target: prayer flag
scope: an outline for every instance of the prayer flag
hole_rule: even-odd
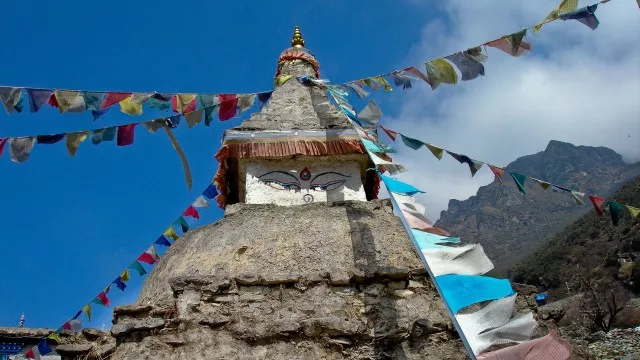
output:
[[[606,200],[598,197],[596,196],[589,196],[589,200],[590,199],[592,203],[597,216],[603,216],[603,210]]]
[[[167,119],[165,118],[161,118],[163,119],[159,119],[148,121],[142,122],[142,126],[148,131],[153,134],[158,130],[163,129],[164,125],[168,124],[167,123]]]
[[[469,158],[468,156],[460,154],[458,154],[447,151],[448,154],[450,155],[455,159],[462,164],[462,163],[466,163],[469,167],[472,175],[472,178],[478,170],[482,167],[483,163]]]
[[[260,109],[268,102],[271,97],[272,93],[272,91],[268,91],[270,92],[260,93],[259,92],[258,97],[259,107]]]
[[[526,191],[524,185],[526,178],[526,176],[513,172],[509,171],[509,172],[517,186],[519,191],[526,195]]]
[[[60,338],[58,334],[62,329],[63,328],[58,328],[56,331],[48,335],[47,338],[52,340],[56,342],[57,344],[61,344],[62,343],[62,339]]]
[[[111,109],[109,108],[105,109],[91,110],[91,111],[93,117],[94,122],[105,114]]]
[[[485,72],[484,66],[479,62],[475,60],[468,55],[462,52],[457,53],[453,54],[446,57],[451,62],[460,70],[461,76],[461,81],[466,81],[474,79],[481,75],[484,76]]]
[[[120,275],[119,277],[122,282],[126,282],[130,280],[130,276],[129,271],[128,269],[125,269]]]
[[[197,208],[201,208],[203,207],[208,208],[209,204],[206,200],[201,194],[191,205]],[[1,151],[0,154],[1,156]]]
[[[430,84],[430,81],[428,77],[424,74],[414,67],[408,67],[410,68],[406,68],[402,71],[405,71],[411,74],[415,75],[419,78],[423,80],[427,83]]]
[[[239,110],[241,113],[252,107],[255,101],[256,95],[243,95],[238,97],[238,106]]]
[[[210,184],[204,191],[202,194],[207,198],[210,199],[214,199],[218,194],[218,192],[215,186],[216,185]]]
[[[434,276],[450,274],[467,275],[481,275],[486,273],[493,269],[494,265],[484,252],[482,246],[478,244],[473,244],[460,247],[442,247],[435,249],[425,249],[421,250]]]
[[[112,92],[107,92],[105,97],[100,107],[100,109],[105,109],[122,101],[132,95],[132,93]]]
[[[10,87],[0,86],[0,100],[3,104],[8,114],[10,114],[14,111],[17,104],[18,104],[22,94],[22,88]]]
[[[35,137],[22,137],[18,138],[11,138],[8,140],[9,146],[9,152],[11,161],[15,162],[20,163],[27,161],[34,146],[36,139]]]
[[[435,281],[439,285],[445,301],[449,306],[454,315],[460,310],[470,305],[490,300],[494,300],[506,297],[515,294],[508,279],[497,279],[485,276],[467,275],[455,275],[443,275],[435,277]]]
[[[561,0],[560,4],[550,12],[544,20],[539,24],[534,27],[534,33],[538,33],[543,25],[558,18],[559,14],[571,11],[577,9],[578,4],[578,0]]]
[[[171,99],[174,112],[183,113],[195,111],[196,107],[196,102],[197,94],[178,94]]]
[[[274,86],[279,86],[284,84],[288,81],[294,76],[292,75],[280,75],[276,77],[274,81]]]
[[[154,108],[162,111],[166,111],[170,109],[171,105],[169,101],[167,100],[160,100],[153,97],[147,101],[148,108]]]
[[[200,219],[198,211],[192,206],[191,205],[183,212],[183,216],[190,216],[196,219]]]
[[[588,6],[575,10],[559,14],[559,18],[565,21],[570,19],[574,19],[584,24],[590,28],[590,29],[594,30],[599,26],[599,21],[594,14],[597,8],[598,4],[593,4],[595,5]]]
[[[158,260],[158,256],[154,246],[153,247],[153,243],[148,249],[137,258],[137,260],[151,265],[157,262]]]
[[[440,59],[433,60],[425,64],[426,68],[427,75],[430,81],[430,85],[434,91],[441,83],[453,84],[457,84],[457,75],[452,65],[444,59],[440,57]]]
[[[455,244],[460,243],[460,239],[456,237],[443,236],[430,233],[414,229],[411,229],[411,233],[412,233],[421,251],[422,250],[431,249],[448,248],[439,244]]]
[[[501,184],[503,183],[503,178],[505,170],[501,168],[488,164],[488,165],[490,169],[494,174]]]
[[[90,322],[91,320],[91,315],[92,309],[91,311],[91,306],[89,303],[82,308],[82,311],[86,313],[89,320]]]
[[[164,236],[160,236],[154,243],[155,244],[168,247],[171,246],[171,242],[167,241],[169,240]]]
[[[122,291],[126,291],[125,290],[127,286],[124,281],[123,282],[120,276],[118,276],[112,283],[116,284],[116,287]]]
[[[626,205],[626,207],[630,214],[633,219],[638,218],[638,217],[640,214],[640,209],[638,208],[632,207],[628,205]]]
[[[103,100],[104,93],[96,92],[83,92],[82,94],[85,106],[87,110],[94,110],[96,111],[100,109],[100,105],[102,104]]]
[[[581,205],[584,205],[584,197],[585,193],[579,192],[572,190],[571,193],[576,202]]]
[[[444,151],[443,149],[432,144],[425,144],[426,146],[431,152],[434,156],[440,160],[441,160],[443,155]]]
[[[166,118],[166,121],[169,128],[177,128],[179,125],[181,119],[181,115],[176,115]]]
[[[129,266],[129,268],[137,271],[140,277],[146,274],[147,273],[143,266],[139,263],[140,262],[135,261]]]
[[[59,90],[55,90],[55,94],[58,104],[58,108],[60,113],[69,112],[82,112],[86,110],[84,98],[81,93],[82,92],[77,91]]]
[[[403,71],[394,71],[389,75],[393,81],[395,86],[397,87],[401,87],[404,89],[412,88],[411,77],[405,75]]]
[[[424,144],[422,141],[412,138],[406,136],[402,134],[400,134],[401,139],[404,144],[408,147],[414,150],[417,150],[421,148]]]
[[[139,123],[135,123],[131,124],[118,126],[117,135],[117,146],[127,146],[133,144],[134,140],[134,136],[135,126]]]
[[[403,182],[381,174],[378,174],[384,182],[390,192],[405,195],[413,195],[417,193],[425,193],[420,190],[409,184]]]
[[[380,75],[375,77],[374,76],[373,81],[374,81],[383,87],[383,90],[387,92],[393,90],[392,86],[390,84],[383,76]]]
[[[609,201],[607,204],[610,212],[613,225],[616,226],[619,224],[619,221],[624,211],[624,207],[621,203],[613,202]]]
[[[362,121],[374,125],[381,119],[382,113],[380,109],[375,102],[369,101],[367,105],[358,113],[358,118]]]
[[[53,90],[43,89],[26,89],[30,110],[33,113],[37,112],[43,105],[47,103],[53,93]]]
[[[537,360],[541,359],[550,360],[565,360],[570,358],[572,350],[572,346],[559,337],[555,331],[551,331],[549,334],[543,337],[516,345],[503,348],[495,351],[482,353],[476,358],[479,360],[510,360],[514,359],[523,360]]]
[[[56,134],[54,135],[40,135],[36,137],[37,139],[37,144],[54,144],[62,140],[65,136],[65,134]]]
[[[91,139],[92,143],[96,145],[99,144],[104,141],[111,141],[115,140],[117,127],[108,127],[110,128],[105,128],[93,130],[91,135]]]
[[[150,99],[153,94],[154,93],[133,93],[130,98],[130,103],[135,104],[141,105],[145,103],[146,101]]]
[[[173,223],[176,225],[180,225],[181,227],[182,232],[185,233],[189,231],[190,229],[188,224],[185,219],[181,216]]]
[[[55,93],[53,92],[50,97],[48,101],[48,104],[53,107],[58,107],[58,104]]]
[[[6,142],[7,144],[8,138],[0,138],[0,157],[3,153],[4,149]]]
[[[193,127],[202,121],[203,111],[205,110],[202,109],[190,112],[184,114],[184,117],[187,123],[189,129]]]
[[[110,301],[104,291],[102,291],[95,297],[98,299],[99,303],[103,305],[104,306],[108,306],[110,305]]]
[[[531,44],[527,42],[524,38],[526,34],[526,30],[522,30],[522,31],[508,35],[496,40],[487,43],[484,45],[496,48],[516,57],[521,55],[526,52],[531,50]]]
[[[361,80],[367,85],[365,86],[367,86],[373,90],[378,90],[381,86],[382,85],[377,82],[372,79],[374,78],[369,78]]]
[[[172,238],[175,242],[175,240],[179,239],[179,235],[177,234],[172,226],[168,227],[162,235],[168,238]]]
[[[547,190],[552,186],[552,184],[548,182],[533,178],[531,178],[535,181],[546,191]]]
[[[406,172],[407,170],[403,165],[394,163],[390,161],[384,159],[372,152],[368,152],[369,156],[378,169],[382,172],[388,171],[392,175],[403,172]]]
[[[346,85],[356,92],[357,96],[360,98],[365,98],[370,94],[362,87],[354,82],[348,82],[350,83],[346,83]]]
[[[133,102],[131,97],[129,97],[119,102],[119,103],[121,111],[122,112],[129,115],[139,115],[143,113],[143,109],[142,104]]]
[[[66,133],[66,145],[69,155],[73,157],[76,153],[78,148],[83,141],[85,141],[90,131],[81,131],[83,132]]]

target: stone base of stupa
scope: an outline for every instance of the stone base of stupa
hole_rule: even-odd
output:
[[[385,359],[466,359],[466,354],[435,290],[388,200],[376,200],[368,202],[319,203],[301,206],[281,207],[270,205],[232,205],[224,218],[215,223],[190,232],[174,244],[162,258],[146,282],[138,304],[115,309],[112,333],[118,343],[113,360],[166,359]]]

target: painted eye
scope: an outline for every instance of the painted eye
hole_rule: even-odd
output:
[[[278,180],[272,179],[263,179],[262,182],[271,187],[278,190],[292,190],[297,191],[301,190],[301,189],[300,185],[294,182],[282,182]]]
[[[312,184],[311,183],[310,188],[316,191],[329,191],[334,190],[338,188],[343,185],[346,181],[347,180],[334,180],[323,184]]]

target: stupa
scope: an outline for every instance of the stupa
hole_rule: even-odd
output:
[[[113,360],[166,359],[467,359],[465,351],[430,280],[389,200],[378,200],[379,180],[375,172],[366,170],[374,167],[347,117],[330,103],[324,91],[299,81],[297,75],[319,78],[319,62],[306,46],[297,26],[291,44],[279,57],[274,91],[267,104],[238,127],[225,131],[221,149],[216,156],[220,166],[215,178],[220,194],[216,201],[225,208],[225,216],[217,222],[191,231],[169,248],[147,279],[136,304],[115,308],[112,331],[117,343]]]

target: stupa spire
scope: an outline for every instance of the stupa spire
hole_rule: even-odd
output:
[[[302,37],[299,26],[297,24],[294,29],[293,36],[291,43],[292,48],[293,47],[304,47],[305,43],[304,39]]]

